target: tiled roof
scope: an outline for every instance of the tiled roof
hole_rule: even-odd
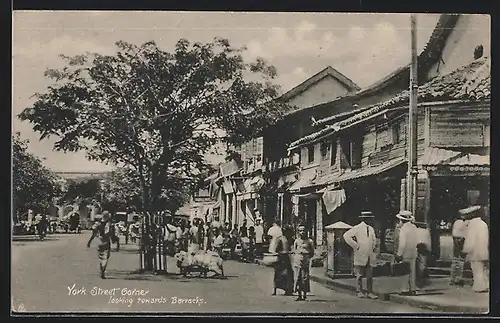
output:
[[[282,95],[281,98],[286,101],[292,98],[298,94],[304,91],[308,88],[322,79],[327,76],[332,76],[344,85],[349,91],[357,91],[361,88],[351,80],[341,73],[332,67],[329,66],[324,69],[303,82],[293,88]]]
[[[455,26],[460,16],[456,14],[442,14],[439,19],[426,45],[418,57],[419,75],[418,79],[420,83],[425,82],[425,76],[430,68],[440,59],[445,44],[451,32]],[[409,77],[410,69],[410,64],[399,68],[373,84],[357,92],[346,95],[331,102],[332,103],[351,97],[357,97],[371,93],[385,87],[389,83],[394,80],[403,78],[404,76]],[[335,116],[325,118],[321,119],[316,122],[317,125],[328,123],[337,119]],[[364,110],[368,107],[365,107],[357,110]]]
[[[481,58],[448,74],[436,77],[424,85],[419,86],[418,91],[418,103],[426,102],[454,100],[486,100],[491,98],[491,71],[489,58]],[[389,100],[372,106],[366,110],[349,118],[328,126],[317,132],[302,138],[292,143],[289,150],[305,143],[308,143],[327,134],[346,128],[353,124],[364,120],[376,114],[389,109],[408,104],[410,91],[405,90]]]
[[[465,154],[458,151],[455,151],[439,148],[432,147],[434,148],[429,148],[422,158],[419,162],[419,164],[427,166],[441,165],[460,166],[482,166],[490,164],[490,157],[474,154]]]

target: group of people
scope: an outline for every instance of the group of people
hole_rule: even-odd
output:
[[[452,284],[462,283],[464,260],[470,261],[473,277],[473,290],[480,293],[488,291],[488,276],[486,272],[488,257],[488,227],[481,217],[481,206],[473,206],[459,211],[460,219],[454,225],[455,254],[452,275]],[[357,296],[361,298],[378,299],[377,295],[373,294],[373,268],[375,264],[376,256],[375,252],[377,241],[373,221],[374,217],[371,212],[361,212],[359,223],[344,233],[343,238],[348,245],[352,247],[354,254],[354,269],[357,281]],[[410,211],[404,210],[395,215],[399,220],[396,230],[397,249],[395,253],[395,260],[405,265],[408,278],[407,287],[400,294],[409,296],[416,295],[420,279],[422,278],[423,270],[430,247],[427,242],[423,240],[415,223],[415,219]],[[366,277],[366,291],[363,290],[363,277]]]
[[[210,250],[217,251],[222,257],[223,249],[228,250],[232,258],[236,258],[236,250],[238,245],[241,246],[242,258],[247,261],[253,261],[253,257],[261,257],[263,253],[263,243],[265,242],[264,229],[261,217],[256,209],[256,216],[255,225],[248,227],[246,218],[241,225],[234,224],[232,228],[229,222],[222,224],[217,216],[210,222],[206,222],[199,218],[195,218],[188,228],[183,222],[176,226],[171,220],[167,220],[164,231],[165,243],[165,250],[185,251],[192,253],[201,250]]]

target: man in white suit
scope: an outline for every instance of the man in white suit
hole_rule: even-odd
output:
[[[401,292],[402,295],[416,295],[416,265],[418,253],[417,246],[419,242],[417,228],[413,222],[414,219],[410,211],[402,210],[395,216],[403,222],[399,234],[399,240],[398,249],[395,257],[397,261],[402,261],[407,264],[409,272],[408,275],[408,289]]]
[[[489,230],[487,225],[481,217],[481,206],[473,206],[459,211],[464,215],[466,220],[469,220],[466,231],[463,251],[466,255],[466,260],[470,262],[471,269],[473,274],[473,291],[480,293],[489,291],[489,282],[488,275],[486,271],[486,266],[489,259]]]
[[[354,249],[354,266],[357,282],[357,296],[361,298],[367,297],[371,299],[375,299],[379,298],[373,293],[373,279],[372,275],[373,271],[373,267],[376,258],[375,254],[376,244],[376,238],[375,231],[373,227],[373,217],[372,213],[368,211],[363,211],[359,217],[361,222],[343,234],[344,240]],[[366,277],[367,285],[367,294],[363,293],[363,286],[362,279],[364,275]]]

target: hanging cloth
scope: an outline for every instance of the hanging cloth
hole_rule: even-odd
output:
[[[327,214],[329,214],[335,210],[339,207],[346,201],[346,197],[345,190],[341,189],[342,190],[326,191],[324,192],[322,196],[323,203],[324,203]]]

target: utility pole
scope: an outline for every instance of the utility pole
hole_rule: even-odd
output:
[[[416,217],[417,205],[417,179],[418,173],[417,156],[418,134],[417,130],[418,122],[417,108],[418,90],[418,60],[417,51],[416,18],[416,14],[411,14],[411,54],[410,77],[410,91],[409,110],[408,153],[408,162],[407,185],[407,209],[410,210]]]

